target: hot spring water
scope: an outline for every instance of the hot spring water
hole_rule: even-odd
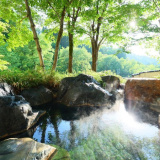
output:
[[[79,118],[74,120],[71,118],[67,120],[63,120],[63,114],[58,110],[49,110],[47,114],[37,128],[33,136],[34,139],[41,142],[59,145],[69,151],[71,159],[78,160],[123,160],[131,159],[135,160],[141,159],[156,160],[160,160],[160,142],[159,129],[155,126],[149,124],[136,121],[134,115],[131,115],[125,110],[123,102],[118,101],[110,111],[105,109],[101,110],[97,110],[88,116],[82,116]]]

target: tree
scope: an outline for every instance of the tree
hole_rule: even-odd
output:
[[[56,25],[58,24],[59,29],[57,32],[57,26],[53,29],[50,30],[52,31],[48,33],[51,35],[53,35],[53,33],[56,33],[56,40],[55,48],[54,59],[53,63],[52,70],[55,70],[57,65],[58,55],[59,48],[61,40],[63,34],[64,26],[66,11],[69,11],[70,6],[73,2],[73,0],[61,0],[63,1],[53,0],[51,1],[47,0],[47,3],[48,5],[45,4],[46,2],[45,0],[40,2],[41,9],[44,11],[47,10],[48,19],[46,21],[46,25],[55,23]],[[58,35],[57,33],[58,31]]]
[[[68,71],[70,73],[72,73],[72,69],[73,53],[73,46],[74,46],[73,42],[75,26],[77,20],[81,7],[82,0],[73,1],[75,2],[73,4],[72,0],[68,1],[70,0],[67,1],[70,3],[72,3],[71,7],[68,10],[68,29],[69,45],[69,56]]]
[[[139,1],[139,11],[138,15],[140,16],[135,16],[134,20],[137,26],[135,31],[134,29],[132,36],[131,34],[131,36],[133,45],[137,44],[137,43],[141,45],[141,44],[145,45],[146,48],[153,48],[159,51],[160,38],[159,37],[160,30],[159,26],[160,22],[160,6],[159,8],[160,3],[159,0],[141,0],[143,1]],[[142,36],[137,36],[138,34]]]
[[[0,70],[4,70],[8,68],[7,65],[10,64],[6,61],[1,59],[3,56],[4,55],[0,55]]]
[[[130,4],[118,0],[113,2],[114,1],[108,0],[93,0],[92,4],[90,8],[86,8],[82,11],[83,15],[82,23],[85,23],[86,25],[82,24],[84,25],[79,26],[80,30],[83,34],[86,33],[89,37],[91,42],[92,50],[92,70],[95,71],[97,70],[98,50],[99,51],[101,44],[106,41],[109,43],[112,42],[121,41],[122,44],[124,40],[124,36],[125,30],[126,32],[128,28],[127,24],[130,20],[131,14],[132,16],[131,12],[135,7],[135,5]]]
[[[27,43],[33,39],[33,38],[32,34],[34,35],[34,39],[36,43],[37,49],[39,56],[40,64],[43,68],[44,66],[40,44],[39,45],[38,37],[36,32],[35,27],[31,13],[30,6],[29,8],[28,0],[23,1],[21,0],[17,0],[14,2],[10,0],[7,1],[3,0],[1,1],[0,2],[0,8],[4,8],[0,11],[0,16],[8,25],[9,31],[7,34],[6,44],[7,43],[8,43],[7,48],[10,50],[14,49],[21,46],[21,47],[27,44],[29,44]],[[25,19],[28,17],[32,31],[32,33],[31,32],[29,28],[29,22]],[[26,10],[27,12],[27,17],[26,14]]]
[[[65,48],[69,46],[69,43],[68,36],[63,36],[61,40],[61,44],[60,42],[61,47]]]
[[[47,0],[47,3],[50,5],[45,9],[48,9],[49,13],[48,11],[49,18],[51,19],[51,22],[54,21],[59,24],[59,30],[57,35],[55,48],[54,59],[53,63],[52,70],[56,70],[57,63],[58,57],[58,53],[61,40],[63,34],[64,22],[65,17],[66,9],[68,6],[69,5],[65,2],[67,2],[66,0],[60,1],[62,2],[55,0],[51,1]],[[42,7],[43,9],[43,6]]]
[[[52,70],[55,70],[56,68],[58,57],[58,53],[59,47],[63,32],[63,28],[65,13],[65,5],[64,7],[61,14],[60,26],[57,39],[56,44],[55,50],[54,59]]]
[[[118,57],[117,57],[113,55],[100,55],[99,61],[97,66],[97,70],[100,71],[110,70],[115,73],[117,74],[117,73],[121,74],[120,73],[121,68],[122,68],[119,60]]]
[[[32,39],[31,31],[30,31],[28,26],[28,22],[24,21],[23,22],[21,21],[25,19],[21,17],[26,17],[26,12],[25,8],[24,1],[23,2],[20,0],[16,0],[16,2],[14,2],[10,0],[1,0],[0,3],[0,9],[1,7],[0,14],[0,21],[2,22],[0,26],[0,31],[3,36],[3,40],[5,40],[3,44],[1,42],[0,45],[4,45],[4,43],[8,43],[8,48],[9,50],[13,49],[17,47],[26,45]],[[4,25],[6,26],[5,31],[4,30]],[[5,34],[5,38],[4,36]],[[20,6],[22,7],[19,7]]]
[[[75,72],[86,71],[90,69],[91,69],[90,63],[91,59],[91,54],[84,48],[74,48],[73,53],[74,53],[73,62],[73,71]],[[59,53],[59,58],[57,66],[57,71],[62,72],[66,72],[67,70],[69,56],[68,58],[69,48],[68,46],[67,48],[61,49]]]
[[[145,65],[137,61],[128,59],[120,58],[120,59],[117,57],[113,55],[99,54],[99,61],[97,66],[97,70],[100,71],[110,70],[115,73],[122,76],[123,77],[131,77],[132,74],[135,74],[144,71],[156,70],[160,67],[159,66],[151,65]]]
[[[36,44],[39,57],[40,62],[40,66],[44,69],[44,64],[42,54],[42,49],[41,49],[39,41],[35,27],[35,25],[33,21],[30,8],[28,2],[28,0],[25,0],[25,3],[27,12],[27,16],[30,22],[30,24],[33,34],[34,39]]]
[[[120,49],[115,49],[110,47],[106,47],[104,46],[100,48],[100,52],[103,54],[114,55],[118,57],[120,60],[120,58],[124,58],[125,60],[126,56],[127,53],[123,51],[123,50],[119,48]]]
[[[5,43],[7,38],[6,34],[8,33],[8,29],[9,25],[4,21],[1,19],[0,20],[0,45],[6,44]]]
[[[19,69],[24,70],[31,69],[35,69],[35,67],[39,66],[39,58],[37,52],[36,47],[33,40],[28,43],[29,44],[22,46],[24,47],[16,47],[13,51],[13,49],[10,51],[7,50],[8,44],[7,44],[0,46],[0,55],[2,55],[4,56],[4,60],[9,62],[11,64],[7,67],[10,69]],[[48,41],[48,39],[46,39],[45,34],[41,33],[39,36],[39,40],[43,49],[43,55],[45,65],[45,69],[50,69],[50,68],[52,64],[52,58],[53,54],[51,46],[51,41]]]

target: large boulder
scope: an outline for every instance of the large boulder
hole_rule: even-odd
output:
[[[56,148],[49,145],[48,145],[34,141],[33,139],[27,138],[22,138],[18,139],[16,138],[13,138],[5,140],[1,142],[0,143],[0,160],[24,160],[22,159],[29,160],[46,160],[50,159],[54,156],[57,151],[57,149]]]
[[[41,116],[45,114],[45,112],[44,111],[32,112],[32,109],[28,102],[24,100],[25,99],[21,96],[0,96],[0,139],[16,134],[23,132],[27,130],[35,124]]]
[[[140,103],[141,102],[148,104],[150,104],[150,108],[152,108],[160,112],[160,80],[156,79],[150,79],[138,78],[136,79],[130,79],[126,82],[125,89],[125,99],[129,101],[135,101]]]
[[[148,121],[153,121],[157,123],[158,119],[158,114],[160,111],[160,80],[156,79],[154,79],[148,78],[150,79],[142,78],[131,78],[126,82],[125,89],[125,96],[124,94],[125,100],[125,104],[127,111],[137,112],[135,113],[144,119],[148,119]]]
[[[65,78],[61,81],[59,90],[58,95],[58,101],[68,106],[105,106],[110,107],[110,105],[112,101],[112,94],[100,87],[98,82],[92,77],[87,75],[81,74],[76,77]]]
[[[124,93],[124,89],[123,85],[120,84],[120,79],[118,77],[111,75],[107,76],[100,77],[102,78],[102,84],[104,89],[108,91],[113,95],[114,99],[118,100],[123,99]]]
[[[0,83],[0,96],[3,96],[14,95],[12,87],[6,83]]]
[[[21,92],[21,94],[31,105],[32,106],[37,106],[45,104],[51,102],[53,99],[53,95],[52,91],[47,88],[44,87],[44,86],[40,86],[36,88],[34,88],[26,89]]]
[[[111,75],[109,76],[103,76],[102,79],[103,83],[103,87],[110,92],[113,91],[117,90],[120,86],[120,79],[118,77]]]
[[[83,74],[80,74],[76,77],[67,77],[63,79],[62,80],[60,84],[59,90],[58,93],[58,99],[62,99],[60,98],[63,97],[67,90],[75,83],[79,82],[84,84],[87,83],[93,83],[99,86],[100,84],[91,76]]]

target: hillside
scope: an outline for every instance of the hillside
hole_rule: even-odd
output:
[[[127,54],[127,58],[131,60],[135,60],[143,64],[148,65],[159,65],[159,64],[158,60],[155,59],[146,55],[147,56],[143,55],[144,56],[133,54]]]

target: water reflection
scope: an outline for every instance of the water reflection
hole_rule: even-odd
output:
[[[60,118],[59,114],[50,114],[50,121],[53,125],[54,131],[52,132],[55,132],[55,136],[56,144],[58,145],[62,144],[61,143],[59,132],[59,128],[58,130],[59,127],[58,127],[61,122],[61,118]],[[51,137],[51,134],[50,135]]]
[[[155,137],[158,138],[159,129],[155,126],[151,125],[147,123],[142,123],[137,122],[134,116],[127,113],[122,102],[117,102],[112,110],[108,110],[104,109],[102,110],[98,110],[92,109],[92,113],[87,109],[76,109],[72,112],[67,109],[52,109],[48,110],[47,115],[45,116],[33,135],[33,138],[40,142],[55,144],[60,146],[70,151],[73,158],[73,160],[76,156],[83,160],[79,155],[81,153],[90,155],[93,159],[97,159],[96,156],[101,156],[103,160],[105,160],[106,156],[109,155],[114,159],[112,156],[116,153],[115,158],[119,155],[124,158],[123,156],[130,156],[130,159],[138,159],[138,155],[142,159],[141,153],[142,151],[148,156],[149,149],[144,147],[148,146],[149,148],[150,139],[145,141],[146,145],[147,146],[143,146],[142,142],[144,138],[151,138]],[[135,148],[142,148],[139,150],[135,152]],[[136,145],[138,146],[133,145],[136,139]],[[109,153],[107,153],[107,149]]]

